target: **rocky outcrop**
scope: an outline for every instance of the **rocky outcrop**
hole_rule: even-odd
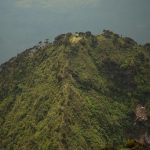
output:
[[[143,145],[145,145],[149,147],[150,145],[150,136],[148,124],[150,123],[148,123],[149,119],[148,121],[148,116],[147,112],[146,107],[140,104],[138,104],[135,109],[135,121],[134,126],[135,138],[134,136],[135,141]]]
[[[148,120],[147,111],[146,113],[146,108],[140,104],[139,103],[136,107],[135,113],[136,117],[136,122],[144,122]]]

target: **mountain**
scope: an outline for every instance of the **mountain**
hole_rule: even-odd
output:
[[[0,66],[0,149],[3,150],[97,150],[104,149],[123,150],[123,146],[127,150],[142,150],[149,149],[150,141],[150,50],[150,44],[141,45],[130,38],[121,36],[108,30],[104,30],[102,34],[94,35],[90,32],[69,33],[60,35],[56,37],[53,43],[45,42],[26,50],[22,53],[6,62]]]

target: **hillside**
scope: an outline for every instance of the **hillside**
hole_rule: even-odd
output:
[[[54,43],[47,43],[41,46],[36,46],[23,52],[0,66],[0,149],[3,150],[91,150],[110,149],[108,147],[112,147],[112,149],[121,149],[122,146],[132,150],[148,149],[150,142],[150,61],[150,44],[140,45],[132,39],[127,37],[123,37],[105,29],[102,34],[94,35],[90,32],[73,34],[71,33],[63,34],[55,38]]]

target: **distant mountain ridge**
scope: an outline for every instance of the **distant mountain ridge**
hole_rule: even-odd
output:
[[[123,146],[127,149],[145,150],[149,149],[150,141],[150,50],[150,46],[148,43],[144,45],[140,45],[131,38],[121,36],[108,30],[104,30],[102,34],[94,35],[90,32],[84,32],[68,33],[57,36],[52,44],[48,40],[23,52],[0,66],[0,149],[5,150],[60,150],[88,150],[111,149],[123,150]]]

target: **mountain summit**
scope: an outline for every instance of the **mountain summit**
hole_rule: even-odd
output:
[[[81,32],[73,34],[71,33],[63,34],[56,37],[52,44],[47,41],[27,50],[0,66],[0,149],[5,150],[90,150],[111,149],[116,149],[121,147],[125,147],[129,149],[149,149],[150,141],[150,55],[149,44],[140,45],[132,39],[127,37],[123,37],[108,30],[104,30],[102,34],[98,35],[94,35],[90,32],[83,33]]]

